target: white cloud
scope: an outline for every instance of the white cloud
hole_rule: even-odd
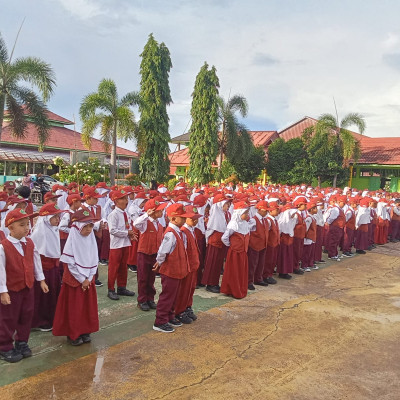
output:
[[[92,0],[57,0],[64,8],[74,16],[79,18],[85,20],[102,15],[104,12],[98,1]]]

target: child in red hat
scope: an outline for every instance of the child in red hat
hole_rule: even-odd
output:
[[[174,332],[174,327],[178,327],[183,324],[175,317],[175,306],[178,293],[181,282],[189,273],[189,263],[186,248],[186,238],[180,229],[184,225],[186,218],[191,216],[191,214],[187,214],[183,205],[178,203],[170,205],[167,209],[167,215],[170,222],[164,234],[163,240],[157,254],[156,261],[153,270],[155,272],[160,272],[161,278],[162,289],[157,306],[156,317],[153,327],[154,330],[166,333],[170,333]]]
[[[29,215],[23,209],[15,209],[7,214],[5,224],[11,234],[1,242],[0,251],[0,357],[8,362],[16,362],[32,355],[28,343],[34,309],[34,291],[33,286],[35,280],[39,281],[41,290],[45,293],[49,291],[43,273],[40,256],[32,240],[26,237],[30,231]]]
[[[302,255],[301,264],[302,268],[305,272],[309,272],[313,269],[318,269],[318,266],[314,265],[314,258],[315,245],[317,238],[317,226],[315,216],[317,213],[317,205],[313,202],[309,202],[307,205],[307,209],[306,216],[304,220],[306,228],[303,251]]]

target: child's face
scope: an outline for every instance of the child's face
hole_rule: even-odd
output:
[[[161,218],[163,214],[163,210],[158,210],[154,212],[152,218],[157,219],[157,218]]]
[[[317,207],[314,207],[310,209],[309,212],[312,216],[313,215],[317,213]]]
[[[298,206],[298,210],[300,211],[304,211],[306,209],[306,205],[304,204],[302,204]]]
[[[90,224],[85,225],[81,230],[80,233],[82,236],[89,236],[92,231],[93,231],[93,227],[94,225],[90,223]]]
[[[144,209],[143,208],[147,200],[145,199],[143,199],[143,201],[139,206],[140,209]]]
[[[9,196],[10,196],[14,195],[15,191],[15,189],[13,188],[7,188],[6,191]]]
[[[81,206],[81,201],[73,201],[71,207],[71,209],[76,210],[78,210]]]
[[[128,204],[128,196],[124,196],[124,197],[115,200],[115,205],[122,210],[125,210]]]
[[[270,211],[270,215],[274,217],[277,217],[275,216],[279,215],[279,209],[274,209]]]
[[[344,207],[346,203],[342,201],[341,201],[338,203],[340,208],[343,208]]]
[[[249,220],[249,210],[246,210],[241,216],[241,220]]]
[[[93,197],[89,197],[86,199],[86,203],[91,206],[93,206],[97,204],[98,202],[98,198]]]
[[[190,218],[186,218],[186,223],[188,226],[195,227],[198,223],[198,219],[196,218],[194,219]]]
[[[223,205],[222,211],[223,210],[224,212],[228,211],[231,203],[229,201],[227,202]]]
[[[59,214],[55,214],[54,216],[50,218],[50,224],[53,226],[58,226],[60,222],[60,216]]]
[[[186,218],[177,216],[176,217],[172,217],[171,221],[170,222],[175,225],[179,227],[182,227],[184,224],[186,220]]]
[[[258,212],[262,217],[265,217],[268,213],[268,211],[267,210],[259,209]]]
[[[9,225],[8,228],[10,231],[11,236],[17,239],[21,239],[29,234],[30,228],[29,218],[24,218],[22,219],[17,221]]]
[[[129,199],[131,200],[135,200],[134,199],[135,194],[134,193],[130,193],[129,195]]]

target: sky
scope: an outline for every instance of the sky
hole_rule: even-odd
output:
[[[336,103],[339,119],[349,112],[360,112],[365,118],[367,126],[365,134],[373,137],[398,136],[400,123],[400,2],[396,0],[338,0],[334,1],[312,0],[168,0],[0,0],[0,31],[10,50],[13,44],[21,22],[25,18],[14,56],[37,56],[50,63],[56,73],[57,87],[48,104],[50,110],[71,120],[75,117],[78,131],[82,125],[79,119],[79,105],[85,95],[96,90],[102,78],[111,78],[116,82],[120,96],[131,91],[138,91],[140,83],[140,55],[150,33],[169,48],[173,65],[170,74],[170,85],[173,102],[168,108],[171,138],[185,133],[190,126],[191,96],[196,76],[204,62],[216,67],[220,83],[220,93],[226,100],[230,95],[241,94],[248,98],[249,112],[244,122],[249,130],[280,130],[307,116],[316,118],[324,113],[335,113],[334,98]],[[135,142],[129,142],[121,146],[134,150]]]

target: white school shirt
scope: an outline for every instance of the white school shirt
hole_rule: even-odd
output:
[[[0,243],[0,293],[4,293],[8,291],[6,284],[7,281],[6,276],[6,268],[5,270],[6,262],[6,258],[4,248]],[[37,281],[41,281],[45,279],[42,268],[41,257],[35,245],[34,247],[34,276]],[[25,237],[20,240],[17,239],[8,235],[7,238],[14,246],[21,255],[24,256],[24,253],[21,242],[26,243],[27,241]]]
[[[140,233],[145,233],[147,229],[147,222],[149,219],[151,223],[152,222],[157,232],[159,227],[159,225],[161,229],[161,226],[157,223],[157,219],[154,219],[147,214],[147,212],[137,218],[134,222],[134,227],[138,229]]]
[[[76,212],[70,209],[69,208],[68,212],[63,213],[63,215],[60,221],[59,228],[59,230],[65,233],[69,234],[70,233],[69,222],[70,224],[71,213],[75,213]],[[79,210],[81,209],[80,207]]]
[[[168,254],[172,253],[176,246],[176,239],[175,235],[171,232],[167,232],[164,237],[158,251],[156,260],[160,266],[165,260]],[[185,234],[181,231],[179,227],[171,223],[169,223],[168,227],[172,228],[183,240],[185,248],[187,247],[187,239]]]
[[[126,211],[120,209],[120,208],[116,207],[108,216],[108,223],[110,235],[110,249],[116,249],[131,246],[131,242],[128,233],[128,229],[125,224],[124,211],[126,214],[129,223],[129,217]]]
[[[331,224],[339,217],[339,207],[337,206],[333,206],[330,208],[328,208],[324,215],[324,219],[326,223]]]
[[[92,268],[87,268],[78,270],[78,267],[74,264],[68,264],[67,268],[68,267],[69,271],[78,282],[82,284],[85,280],[86,279],[87,279],[91,282],[98,269],[97,266]]]

